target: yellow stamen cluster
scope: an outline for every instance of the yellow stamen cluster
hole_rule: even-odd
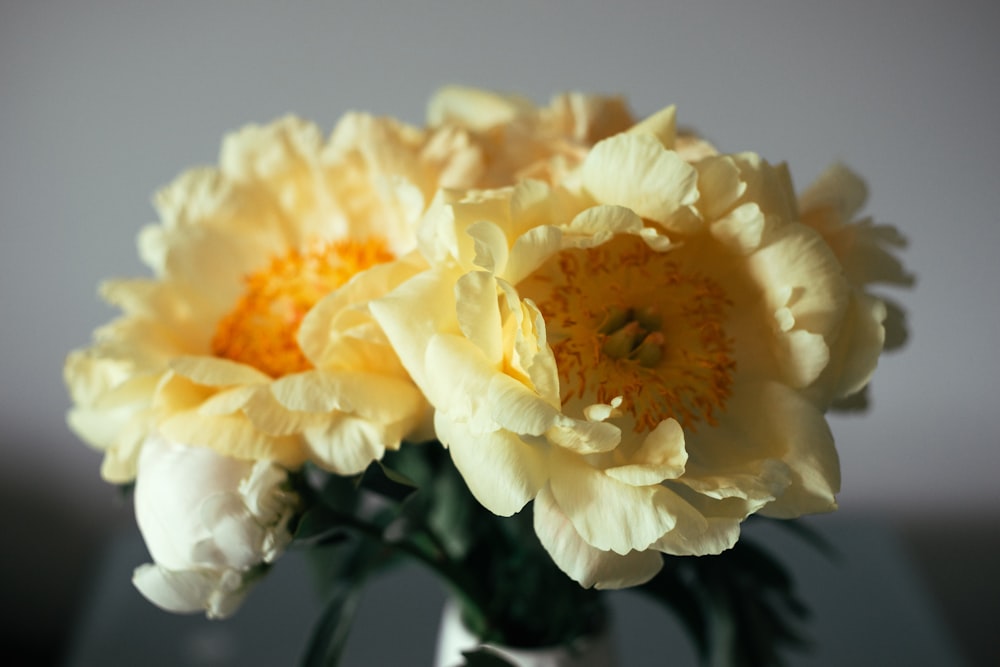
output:
[[[211,345],[212,353],[216,356],[244,363],[275,377],[311,369],[312,365],[302,352],[297,342],[298,329],[307,312],[322,298],[361,271],[394,258],[382,239],[373,237],[363,241],[348,240],[317,245],[305,251],[294,249],[282,256],[274,257],[266,268],[245,277],[245,291],[233,309],[219,321]]]
[[[637,236],[622,235],[603,245],[588,249],[571,249],[560,252],[518,287],[522,295],[533,299],[545,317],[549,341],[558,365],[563,404],[575,397],[607,403],[617,396],[624,396],[622,410],[634,417],[636,430],[648,430],[670,416],[692,430],[699,423],[715,424],[730,394],[735,364],[725,322],[730,303],[724,290],[715,281],[683,265],[683,250],[656,252]]]

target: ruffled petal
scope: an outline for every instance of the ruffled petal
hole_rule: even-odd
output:
[[[550,488],[546,486],[538,493],[533,506],[534,528],[543,546],[560,569],[585,588],[616,589],[641,585],[654,577],[662,567],[663,558],[657,551],[633,551],[623,555],[595,548],[582,539],[554,499]]]
[[[519,511],[534,497],[545,481],[546,471],[544,449],[526,442],[508,431],[497,431],[490,433],[472,433],[463,424],[452,421],[438,412],[435,421],[435,428],[440,440],[450,451],[452,459],[476,499],[491,512],[500,516],[510,516]]]
[[[599,203],[627,206],[643,217],[657,222],[669,228],[676,222],[675,216],[681,208],[692,205],[698,198],[696,171],[676,154],[665,149],[656,137],[644,134],[618,135],[595,145],[582,166],[583,187]],[[687,232],[693,231],[688,218],[684,218],[684,227],[676,231]]]
[[[674,494],[661,486],[634,486],[617,481],[603,471],[591,468],[588,464],[574,456],[562,455],[554,460],[558,462],[550,468],[550,484],[554,500],[570,520],[582,539],[597,549],[613,551],[622,556],[634,550],[643,551],[674,527],[676,518],[670,508],[670,502]]]

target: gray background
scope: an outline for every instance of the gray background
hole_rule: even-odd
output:
[[[910,311],[911,338],[906,350],[883,359],[872,388],[874,410],[864,417],[832,419],[843,462],[843,512],[886,517],[907,539],[959,634],[976,644],[975,629],[996,613],[996,575],[980,571],[998,544],[1000,445],[995,378],[1000,375],[998,225],[998,13],[990,1],[608,2],[264,2],[150,3],[103,0],[86,2],[1,0],[0,15],[0,418],[0,501],[6,512],[0,563],[0,608],[5,618],[0,657],[42,660],[57,655],[93,563],[110,535],[133,529],[130,510],[98,476],[99,456],[67,433],[61,367],[66,351],[87,343],[92,329],[115,315],[96,298],[96,284],[105,277],[146,275],[133,246],[139,226],[154,221],[150,195],[190,165],[215,162],[221,135],[247,122],[265,122],[291,111],[329,127],[348,108],[391,114],[418,124],[431,91],[450,81],[522,93],[540,102],[563,90],[623,93],[639,115],[676,102],[681,124],[694,126],[725,151],[756,150],[772,161],[788,160],[798,186],[805,186],[832,160],[842,160],[865,176],[873,190],[867,213],[899,226],[912,241],[904,260],[920,279],[915,291],[895,295]]]

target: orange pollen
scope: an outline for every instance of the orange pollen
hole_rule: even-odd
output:
[[[266,268],[244,277],[245,290],[233,309],[218,322],[210,347],[214,355],[246,364],[275,377],[311,369],[312,365],[298,345],[297,336],[301,321],[318,301],[363,270],[395,258],[381,238],[373,237],[363,241],[348,240],[318,244],[305,251],[294,249],[282,256],[274,257]]]
[[[561,250],[518,287],[523,296],[533,299],[545,317],[549,341],[557,363],[564,404],[575,397],[608,404],[616,395],[625,397],[621,409],[634,417],[636,431],[652,429],[662,420],[673,416],[685,429],[694,429],[703,422],[714,426],[730,395],[735,368],[732,339],[726,334],[726,320],[731,304],[725,291],[714,280],[683,265],[683,249],[656,252],[638,237],[623,235],[595,248]]]

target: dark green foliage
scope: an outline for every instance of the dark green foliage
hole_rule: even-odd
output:
[[[405,558],[415,559],[436,572],[460,605],[463,622],[481,641],[523,648],[569,645],[576,639],[599,632],[607,623],[603,594],[581,587],[556,567],[534,533],[531,505],[513,517],[497,517],[483,508],[470,493],[446,451],[437,445],[406,445],[372,465],[362,474],[348,479],[314,470],[306,470],[293,480],[308,509],[297,519],[294,546],[307,547],[328,600],[302,664],[312,667],[338,665],[365,579]],[[714,667],[762,667],[781,665],[783,650],[805,644],[799,626],[807,611],[795,594],[794,582],[774,557],[744,537],[734,548],[716,557],[666,557],[662,572],[638,589],[674,611],[691,635],[704,665]],[[466,653],[468,667],[494,667],[508,663],[487,649]],[[829,550],[821,538],[796,522],[779,522],[821,549]]]
[[[797,596],[794,581],[776,558],[747,538],[743,538],[731,549],[717,556],[689,557],[665,557],[664,569],[652,580],[638,589],[672,610],[684,625],[694,642],[703,665],[714,667],[763,667],[785,665],[783,655],[786,650],[808,646],[801,627],[809,611]],[[793,531],[816,544],[823,540],[803,526],[794,526]],[[790,527],[796,522],[780,522]]]

